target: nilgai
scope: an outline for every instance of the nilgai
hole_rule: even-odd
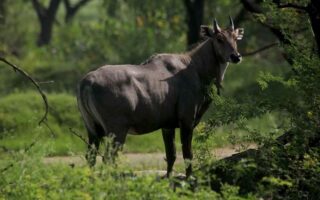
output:
[[[166,176],[170,176],[176,157],[175,140],[175,128],[180,128],[181,140],[183,157],[186,161],[186,177],[190,176],[192,172],[191,161],[193,157],[192,152],[192,140],[193,130],[199,122],[201,117],[208,108],[211,101],[208,89],[214,85],[219,89],[229,62],[238,64],[241,60],[241,56],[237,50],[237,41],[243,38],[243,29],[235,29],[232,19],[230,17],[230,26],[223,30],[214,19],[213,28],[202,25],[200,33],[202,40],[196,47],[186,53],[178,54],[158,54],[151,57],[140,65],[105,65],[89,73],[80,81],[77,95],[78,105],[88,132],[89,143],[87,157],[89,164],[94,165],[98,148],[101,140],[105,136],[113,136],[114,154],[124,144],[127,134],[141,135],[161,128],[165,146],[167,166],[167,172]]]

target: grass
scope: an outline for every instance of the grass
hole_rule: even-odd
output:
[[[40,145],[35,145],[28,153],[18,152],[13,153],[7,158],[5,163],[0,159],[0,170],[9,163],[14,164],[5,171],[0,171],[0,199],[222,199],[222,195],[212,191],[207,185],[199,185],[196,191],[190,190],[190,182],[167,179],[160,179],[155,173],[142,175],[138,175],[131,169],[121,163],[116,166],[110,165],[98,165],[94,168],[78,165],[72,166],[64,164],[44,164],[42,160],[47,150]],[[239,196],[237,188],[229,186],[227,191],[229,197],[234,196],[234,199],[245,199],[247,198]]]

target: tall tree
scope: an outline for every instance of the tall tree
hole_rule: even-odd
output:
[[[38,46],[41,46],[49,44],[51,40],[53,27],[55,20],[56,14],[61,0],[50,0],[50,2],[48,8],[47,8],[41,4],[38,0],[32,0],[32,4],[37,14],[39,20],[40,26],[40,33],[39,33],[37,42]]]
[[[186,8],[187,14],[186,18],[187,20],[188,29],[187,38],[187,42],[188,46],[195,43],[199,40],[200,27],[203,21],[204,7],[204,0],[184,0],[184,4]]]

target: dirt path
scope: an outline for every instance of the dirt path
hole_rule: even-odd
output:
[[[133,169],[141,170],[150,169],[150,170],[155,169],[166,169],[166,163],[164,157],[165,157],[164,153],[125,153],[120,156],[120,162],[131,167]],[[83,155],[78,155],[76,156],[64,156],[48,157],[44,158],[43,162],[47,164],[56,164],[61,163],[59,164],[80,165],[86,165],[86,161]],[[229,156],[237,152],[236,148],[228,147],[223,148],[217,148],[212,151],[212,154],[218,159],[224,158]],[[176,163],[175,161],[175,166],[183,166],[183,161],[181,153],[178,153]],[[98,164],[102,162],[101,157],[97,157],[97,162]],[[250,148],[255,148],[255,145],[250,145]]]

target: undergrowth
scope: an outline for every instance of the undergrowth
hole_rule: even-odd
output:
[[[59,164],[44,164],[42,159],[44,154],[43,150],[38,150],[35,144],[34,149],[30,151],[11,154],[10,158],[6,163],[0,162],[1,169],[0,176],[0,199],[255,199],[254,195],[249,195],[239,196],[239,188],[225,184],[220,194],[212,191],[210,187],[203,185],[196,187],[189,180],[167,179],[162,179],[154,175],[136,175],[134,171],[130,171],[121,165],[99,165],[93,168],[86,166]],[[4,170],[7,165],[12,163],[12,166]]]

